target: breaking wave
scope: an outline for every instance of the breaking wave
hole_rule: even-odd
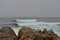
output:
[[[34,29],[38,29],[41,30],[45,29],[45,28],[49,30],[52,29],[56,34],[60,36],[60,22],[48,22],[47,20],[45,21],[40,21],[39,19],[39,21],[36,19],[7,19],[9,20],[5,19],[1,19],[0,22],[0,26],[4,25],[8,25],[14,27],[14,29],[16,32],[17,34],[17,30],[18,31],[20,27],[18,26],[23,26],[30,27]],[[46,23],[46,21],[47,21],[47,22]]]
[[[45,22],[39,21],[35,19],[15,19],[17,25],[20,26],[24,26],[32,28],[38,30],[36,29],[40,30],[44,30],[46,28],[48,30],[52,29],[56,34],[60,36],[60,22]]]
[[[14,20],[18,23],[15,23],[19,26],[35,26],[33,25],[37,26],[35,25],[39,26],[37,25],[42,26],[60,26],[60,22],[52,22],[54,23],[48,22],[42,22],[35,19],[16,19]]]

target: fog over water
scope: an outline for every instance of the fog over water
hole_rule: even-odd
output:
[[[0,0],[0,17],[60,17],[60,0]]]

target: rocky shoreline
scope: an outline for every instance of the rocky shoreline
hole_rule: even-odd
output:
[[[48,32],[45,28],[43,31],[39,30],[37,30],[27,27],[23,27],[19,30],[18,35],[19,36],[16,35],[12,28],[8,27],[4,27],[0,29],[0,40],[60,40],[60,37],[57,36],[53,31],[54,30],[49,30]]]

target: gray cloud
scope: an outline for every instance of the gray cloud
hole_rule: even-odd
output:
[[[0,0],[0,17],[60,17],[60,0]]]

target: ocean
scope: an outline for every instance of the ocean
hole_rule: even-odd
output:
[[[15,32],[17,36],[18,35],[18,31],[24,26],[32,28],[38,30],[44,30],[46,28],[48,30],[52,29],[55,33],[56,34],[59,36],[60,36],[60,17],[37,17],[39,18],[32,17],[34,18],[30,17],[22,17],[24,18],[20,17],[13,17],[15,18],[9,17],[4,17],[2,18],[1,16],[0,21],[0,28],[4,27],[5,26],[9,27],[7,26],[11,27]]]

